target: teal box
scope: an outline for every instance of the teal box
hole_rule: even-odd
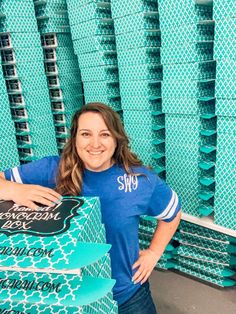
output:
[[[18,129],[27,132],[32,132],[41,130],[44,128],[50,128],[53,132],[53,126],[52,113],[38,116],[36,115],[37,109],[34,111],[36,111],[34,115],[24,117],[24,116],[18,118],[17,121],[15,119],[15,123],[16,129]]]
[[[50,34],[51,33],[47,34],[41,35],[42,45],[44,48],[59,47],[73,47],[73,43],[72,41],[71,34],[63,33],[54,33]]]
[[[43,61],[43,52],[41,47],[40,46],[36,48],[14,48],[11,50],[3,50],[1,53],[2,60],[2,64],[10,64],[20,62],[26,62]]]
[[[236,60],[236,40],[234,40],[226,38],[220,38],[219,40],[215,40],[214,43],[214,59],[221,60],[221,59],[225,59]]]
[[[164,138],[160,139],[154,139],[156,140],[149,139],[145,140],[136,138],[138,139],[132,139],[131,144],[132,149],[136,150],[137,151],[141,151],[145,152],[145,151],[149,153],[149,155],[156,153],[162,150],[165,143],[165,139]]]
[[[167,64],[173,64],[186,63],[197,62],[208,61],[213,60],[213,46],[214,42],[212,41],[209,41],[205,42],[201,42],[189,43],[179,44],[168,46],[169,45],[163,46],[161,48],[161,58],[162,64],[166,65]]]
[[[62,75],[58,75],[48,76],[47,79],[48,87],[52,89],[56,89],[69,86],[70,85],[75,88],[81,85],[80,72],[77,71],[77,74],[74,70],[73,72],[69,72],[68,74]]]
[[[55,2],[50,2],[46,1],[46,3],[41,3],[41,4],[36,1],[35,4],[35,13],[37,18],[40,17],[42,18],[54,16],[59,16],[57,15],[63,16],[67,15],[67,6],[65,1]]]
[[[39,99],[35,99],[30,102],[19,104],[11,104],[11,109],[12,117],[15,120],[26,117],[31,116],[33,116],[37,114],[40,115],[50,115],[52,110],[51,108],[50,101],[48,100],[43,101]]]
[[[131,147],[132,151],[136,153],[140,159],[144,162],[145,165],[150,165],[150,164],[154,165],[155,161],[156,160],[152,158],[152,154],[153,155],[163,154],[164,156],[164,152],[163,150],[159,150],[158,148],[154,146],[146,147],[144,151],[141,147],[133,145],[132,141],[131,143]]]
[[[135,49],[131,49],[123,50],[119,51],[118,58],[119,67],[120,66],[134,65],[149,64],[160,64],[160,48],[152,48],[140,47],[142,48]]]
[[[232,195],[234,191],[234,188],[228,189],[227,193],[225,190],[219,191],[218,192],[218,188],[216,185],[215,207],[214,223],[223,227],[236,231],[236,222],[235,224],[236,216],[236,211],[231,209],[234,208],[234,199],[232,199]],[[219,189],[221,188],[219,185]]]
[[[234,271],[228,267],[223,266],[225,265],[216,264],[210,263],[212,262],[202,261],[197,259],[187,258],[184,256],[177,255],[175,258],[181,265],[184,265],[191,268],[197,272],[198,270],[200,273],[204,273],[207,276],[213,277],[217,276],[222,278],[222,279],[230,277],[234,275]]]
[[[186,23],[193,24],[201,21],[208,20],[212,20],[213,6],[211,1],[200,2],[194,1],[184,0],[176,2],[167,2],[164,0],[159,0],[158,3],[160,18],[161,25],[166,26],[173,25],[177,27]]]
[[[160,47],[161,45],[161,35],[160,30],[148,30],[146,31],[142,30],[138,30],[136,31],[117,35],[116,38],[117,51],[125,50],[143,47]]]
[[[214,97],[215,89],[215,81],[213,80],[208,80],[204,81],[190,80],[176,81],[172,80],[167,83],[166,84],[164,79],[162,87],[162,97],[180,98],[184,95],[188,98],[197,98],[201,100],[212,98]]]
[[[164,113],[183,114],[202,114],[206,113],[206,114],[215,112],[215,101],[214,99],[208,100],[199,100],[196,98],[189,98],[183,97],[177,98],[173,97],[163,97],[162,102],[162,108]]]
[[[46,20],[45,19],[41,20],[42,19],[37,19],[39,32],[42,34],[49,33],[70,33],[69,19],[66,17],[55,16],[50,18]]]
[[[236,81],[236,60],[217,60],[216,73],[216,80],[231,81]],[[236,35],[236,32],[235,33]]]
[[[102,95],[95,95],[85,94],[85,103],[94,102],[98,102],[96,101],[102,102],[106,104],[112,108],[112,109],[116,111],[120,111],[121,109],[121,103],[120,96],[116,96],[112,97],[106,94]]]
[[[49,90],[50,98],[52,101],[57,100],[61,100],[64,98],[72,97],[76,95],[81,94],[82,96],[82,85],[80,82],[76,83],[72,83],[68,82],[67,84],[60,84],[57,88],[53,87],[48,87],[50,88]]]
[[[227,116],[231,116],[235,117],[236,115],[236,100],[234,99],[225,99],[217,98],[216,101],[216,115]]]
[[[68,12],[70,23],[71,25],[78,24],[93,19],[107,18],[111,18],[111,8],[110,1],[108,2],[89,2],[85,5],[81,6],[79,2],[74,1],[68,1]]]
[[[220,116],[219,116],[217,120],[217,128],[219,133],[226,133],[235,134],[236,130],[235,119],[234,117]]]
[[[114,280],[109,279],[85,277],[83,281],[81,282],[78,275],[43,274],[37,273],[12,272],[2,272],[2,278],[6,278],[10,282],[14,281],[20,283],[22,287],[20,291],[15,288],[10,288],[3,290],[0,296],[3,310],[16,310],[23,311],[23,313],[41,313],[48,314],[61,312],[70,314],[73,313],[99,313],[100,309],[109,314],[109,309],[113,308],[115,303],[112,298],[111,290],[114,285]],[[24,300],[23,302],[18,299]],[[38,287],[38,292],[36,287]]]
[[[114,19],[128,15],[130,15],[136,13],[143,12],[158,11],[158,6],[157,2],[153,0],[149,1],[135,0],[127,0],[124,2],[117,0],[112,0],[111,3],[112,12],[112,16]]]
[[[180,232],[176,232],[174,238],[180,242],[180,243],[184,243],[195,246],[202,247],[220,252],[224,254],[233,253],[235,253],[236,249],[236,246],[230,243],[228,239],[225,241],[220,241],[211,237],[208,238],[201,235],[199,231],[200,231],[199,229],[197,234],[194,233],[194,231],[186,232],[184,229],[180,228]]]
[[[113,35],[108,35],[104,36],[94,36],[88,37],[78,40],[74,40],[73,42],[75,53],[78,55],[87,53],[95,51],[105,51],[116,50],[115,36]]]
[[[85,9],[91,4],[92,7],[97,8],[98,6],[101,7],[105,6],[105,4],[110,5],[110,0],[78,0],[80,1],[74,0],[69,0],[67,6],[68,4],[68,9],[71,10],[71,9],[76,10],[76,9],[80,11],[80,9],[82,13],[83,9]],[[84,7],[86,8],[83,8]]]
[[[230,99],[235,100],[236,96],[236,80],[234,79],[229,80],[225,79],[221,80],[216,80],[215,89],[215,97],[221,99]]]
[[[78,24],[71,25],[71,29],[72,37],[73,40],[78,40],[83,38],[86,37],[97,35],[114,35],[114,25],[113,21],[110,17],[109,19],[94,19]]]
[[[19,146],[18,149],[21,163],[22,162],[28,162],[45,157],[46,156],[57,155],[58,153],[57,145],[55,139],[55,134],[54,137],[49,138],[48,136],[47,142],[43,142],[41,138],[35,138],[33,141],[34,143],[32,148],[24,147]]]
[[[31,48],[35,47],[36,48],[40,47],[40,35],[38,32],[30,33],[30,36],[29,36],[22,31],[23,32],[11,33],[6,33],[0,34],[1,44],[1,49],[18,48]]]
[[[153,12],[141,12],[114,19],[115,33],[116,35],[124,33],[131,32],[142,29],[143,30],[155,30],[160,28],[159,25],[159,15],[157,11],[155,12],[151,11]]]
[[[76,59],[72,59],[74,60],[60,60],[57,62],[51,62],[45,63],[45,69],[46,75],[66,75],[72,72],[78,72],[79,70],[78,63]]]
[[[35,12],[34,11],[34,5],[32,2],[23,0],[12,1],[2,0],[0,6],[0,12],[5,15],[8,16],[14,15],[17,16],[30,16],[28,15],[34,16]]]
[[[161,27],[162,46],[172,46],[177,44],[194,43],[200,41],[213,41],[214,39],[214,25],[213,21],[205,21],[207,22],[194,25],[196,24],[186,24],[176,27],[170,26],[172,27],[167,28]]]
[[[235,17],[233,18],[225,18],[221,20],[215,22],[215,40],[218,41],[225,39],[235,41],[236,23],[236,19]]]
[[[214,61],[203,61],[205,62],[197,63],[199,62],[193,63],[169,64],[165,64],[163,67],[163,77],[168,85],[168,81],[179,80],[204,80],[215,79],[216,71],[216,62]]]
[[[81,268],[97,261],[109,250],[109,246],[102,244],[88,244],[80,242],[97,242],[96,234],[102,229],[101,220],[100,206],[97,198],[65,198],[59,203],[52,207],[40,207],[38,211],[32,214],[26,207],[17,205],[12,202],[1,202],[1,228],[0,232],[1,242],[1,266],[8,267],[16,267],[38,269],[49,268],[52,270],[69,270]],[[49,222],[53,220],[58,222],[51,225]],[[68,213],[68,206],[70,209]]]
[[[43,106],[48,103],[49,105],[49,97],[47,88],[43,89],[37,90],[28,90],[23,92],[25,93],[14,93],[10,95],[9,96],[11,100],[11,106],[14,107],[18,106],[19,105],[21,107],[27,105],[29,105],[31,108],[32,106],[35,108],[35,114],[37,111],[37,105],[40,101],[42,103],[43,108],[46,108]],[[34,104],[35,102],[35,106],[33,106],[33,102]]]
[[[216,117],[212,115],[211,119],[205,119],[200,116],[201,115],[195,114],[191,115],[183,114],[166,114],[165,117],[167,132],[173,133],[177,132],[177,131],[181,133],[182,131],[185,135],[185,132],[189,132],[189,136],[193,136],[198,133],[200,136],[200,131],[203,130],[215,130],[216,128]]]
[[[55,61],[71,59],[70,60],[76,59],[76,55],[75,54],[72,46],[68,46],[66,47],[48,48],[44,49],[44,58],[45,62]]]
[[[79,68],[75,68],[73,71],[69,71],[69,72],[62,75],[56,76],[56,79],[58,79],[60,83],[62,80],[62,84],[64,84],[64,83],[69,81],[70,82],[77,83],[81,82],[81,74]],[[49,76],[48,79],[50,78]]]
[[[181,219],[180,228],[183,232],[192,233],[196,235],[197,234],[202,237],[210,239],[217,242],[224,242],[228,243],[235,244],[236,238],[212,229],[207,228],[203,226],[188,222],[184,220],[182,220]]]
[[[33,16],[29,15],[27,18],[27,24],[26,21],[25,16],[20,16],[10,15],[12,16],[7,16],[7,18],[3,21],[2,19],[0,26],[0,31],[3,32],[22,33],[24,33],[26,37],[27,35],[27,33],[34,33],[38,32],[37,22],[36,21],[35,16],[31,15]]]
[[[158,111],[162,111],[162,107],[161,98],[153,99],[151,97],[147,96],[143,95],[145,96],[140,95],[138,96],[132,96],[126,95],[128,96],[123,95],[122,98],[122,109],[125,110],[145,110]]]
[[[192,246],[186,243],[185,245],[182,245],[178,247],[177,254],[185,257],[188,258],[194,257],[195,259],[199,259],[206,262],[213,263],[217,263],[220,259],[221,263],[221,264],[225,264],[225,266],[230,266],[234,264],[234,260],[232,257],[232,260],[230,254],[225,254],[215,250],[211,250],[210,248],[204,247]]]
[[[1,147],[0,154],[0,171],[3,171],[9,168],[12,168],[17,166],[20,164],[15,135],[13,129],[11,134],[10,132],[4,137],[2,137],[2,133],[1,132],[0,143]]]
[[[8,104],[7,94],[6,86],[4,78],[2,78],[4,77],[0,78],[0,92],[1,102],[2,100],[4,104],[5,103],[7,102]],[[2,103],[1,106],[2,107],[3,107]],[[2,69],[0,71],[2,72]],[[1,74],[2,75],[3,73],[1,73]]]
[[[44,88],[47,89],[47,83],[46,76],[44,75],[40,76],[36,76],[20,77],[18,81],[20,82],[23,93],[25,92],[23,91],[30,91],[30,92],[34,90],[39,90]],[[16,79],[12,80],[15,81],[15,80]],[[9,79],[8,81],[10,81]]]
[[[105,52],[99,51],[95,51],[93,52],[80,55],[78,55],[78,61],[81,69],[91,67],[99,66],[103,66],[112,65],[117,66],[117,54],[115,50],[113,51],[103,51]]]
[[[41,76],[45,76],[44,66],[43,61],[36,61],[34,62],[30,61],[28,62],[18,62],[15,64],[13,64],[3,65],[3,69],[5,77],[9,78],[12,77],[23,77],[27,78],[28,74],[33,72],[35,76],[36,75]]]
[[[121,96],[135,96],[139,95],[148,96],[153,96],[153,98],[157,97],[161,97],[161,83],[160,81],[142,80],[136,80],[132,81],[120,81],[120,90]]]
[[[4,92],[0,94],[0,113],[2,120],[1,122],[4,122],[5,119],[8,120],[7,118],[8,114],[10,118],[10,110],[8,94],[7,93],[5,84],[5,82],[3,86],[0,81],[0,88],[2,88],[2,92]],[[6,116],[3,116],[4,115]]]
[[[222,278],[218,276],[210,276],[201,271],[197,271],[191,267],[187,266],[183,264],[177,263],[179,264],[175,264],[174,268],[191,276],[196,277],[201,280],[205,281],[211,284],[222,287],[231,287],[235,285],[236,284],[235,280],[227,278]]]
[[[214,0],[213,5],[213,16],[214,20],[217,20],[225,18],[235,17],[236,8],[236,4],[234,0],[229,0],[226,2],[223,0]]]
[[[139,65],[133,65],[119,66],[119,77],[120,81],[145,80],[151,80],[160,81],[164,78],[163,77],[162,65],[158,64],[143,64]]]
[[[141,124],[143,123],[138,124],[132,123],[126,123],[125,125],[125,129],[131,141],[136,138],[143,139],[151,139],[155,140],[158,136],[158,133],[162,131],[164,128],[164,126],[146,125]]]
[[[7,107],[8,110],[4,110],[0,109],[1,118],[0,123],[0,127],[1,131],[0,135],[0,139],[4,139],[5,137],[9,135],[9,136],[14,134],[14,124],[11,115],[10,107]]]
[[[51,107],[53,112],[67,112],[79,110],[84,103],[83,96],[84,95],[76,95],[70,96],[72,95],[65,95],[62,91],[62,99],[60,100],[55,101],[51,101]],[[67,96],[69,97],[66,97]]]
[[[124,124],[137,123],[137,124],[142,123],[142,125],[147,125],[149,126],[151,124],[155,125],[164,126],[165,124],[164,114],[158,111],[157,112],[153,111],[145,110],[124,110],[123,112]]]
[[[119,82],[107,81],[98,81],[94,82],[84,82],[83,86],[84,88],[84,94],[89,95],[101,95],[105,94],[109,96],[113,96],[115,95],[119,96],[120,92],[119,87]]]
[[[93,81],[112,81],[117,82],[119,78],[118,73],[118,67],[116,66],[102,66],[98,67],[95,67],[91,68],[81,69],[81,73],[82,81],[86,82]]]

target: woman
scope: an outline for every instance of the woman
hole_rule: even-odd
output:
[[[112,268],[112,277],[117,280],[114,289],[114,298],[119,304],[119,313],[126,314],[137,313],[148,314],[157,313],[150,292],[147,280],[178,226],[180,219],[180,206],[176,193],[156,176],[156,174],[142,165],[140,161],[129,149],[127,136],[117,113],[102,103],[90,103],[77,112],[72,120],[71,136],[65,147],[61,157],[46,157],[40,160],[8,170],[1,174],[1,180],[0,199],[11,200],[34,209],[38,208],[35,202],[48,206],[58,201],[64,195],[99,196],[101,203],[102,221],[105,225],[107,242],[113,245],[110,252]],[[139,216],[147,214],[159,218],[158,228],[155,232],[149,248],[139,252],[138,237]]]

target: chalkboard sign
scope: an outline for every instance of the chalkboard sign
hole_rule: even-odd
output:
[[[10,201],[0,201],[0,233],[4,233],[8,236],[15,234],[26,234],[44,237],[57,235],[66,232],[70,227],[70,222],[72,218],[81,215],[79,211],[80,207],[84,204],[83,200],[79,198],[67,198],[62,200],[59,204],[51,207],[39,207],[36,211],[23,206],[18,205]]]

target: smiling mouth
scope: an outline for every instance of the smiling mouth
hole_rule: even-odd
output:
[[[93,156],[99,155],[103,153],[103,151],[93,152],[89,151],[87,152],[91,155],[95,155]]]

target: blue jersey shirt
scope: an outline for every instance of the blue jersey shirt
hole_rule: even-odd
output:
[[[139,248],[138,233],[139,219],[140,215],[149,215],[165,221],[172,221],[175,217],[181,207],[175,192],[152,171],[143,166],[132,168],[133,172],[141,175],[135,176],[127,174],[122,166],[115,164],[110,168],[100,172],[94,172],[86,169],[83,176],[82,196],[99,196],[101,204],[102,220],[105,226],[107,243],[113,245],[110,252],[111,260],[112,276],[116,281],[113,291],[115,300],[120,304],[128,300],[138,289],[141,285],[132,283],[132,277],[136,271],[132,271],[132,266],[139,257]],[[29,184],[36,184],[51,188],[55,188],[55,179],[57,174],[60,157],[55,156],[49,157],[8,170],[4,172],[7,180]]]

